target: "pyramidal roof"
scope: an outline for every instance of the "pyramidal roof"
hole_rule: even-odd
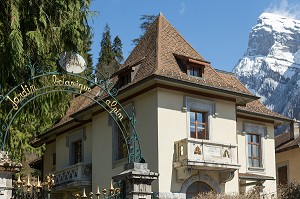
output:
[[[131,84],[133,84],[143,79],[152,75],[156,75],[188,82],[235,92],[253,96],[251,92],[243,86],[232,84],[229,79],[226,79],[211,67],[210,63],[204,60],[204,59],[181,35],[167,20],[162,14],[160,14],[149,28],[135,48],[133,50],[125,62],[122,68],[141,62],[141,64]],[[199,61],[205,63],[204,78],[200,78],[187,75],[178,64],[175,56],[179,56]]]

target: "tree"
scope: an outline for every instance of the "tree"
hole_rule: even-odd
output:
[[[122,45],[123,45],[119,37],[117,36],[116,36],[113,42],[113,44],[112,48],[114,60],[118,61],[119,63],[123,61]]]
[[[110,65],[110,64],[113,60],[113,55],[111,39],[110,29],[108,25],[107,23],[104,29],[104,32],[102,33],[102,37],[100,45],[101,46],[101,50],[99,54],[98,64],[101,66],[106,65]]]
[[[108,76],[109,76],[119,69],[120,63],[123,59],[122,47],[122,43],[119,37],[117,35],[115,38],[112,45],[111,38],[110,29],[108,25],[107,23],[102,34],[102,38],[100,43],[101,49],[99,53],[99,57],[97,67],[98,71],[99,71],[103,74],[107,74],[108,72]]]
[[[139,27],[141,29],[142,33],[139,37],[140,38],[136,38],[132,40],[132,44],[135,45],[137,45],[144,34],[149,28],[155,20],[158,17],[155,15],[148,15],[144,14],[146,15],[141,15],[140,19],[142,22]]]
[[[35,64],[35,69],[45,69],[45,66],[50,66],[51,70],[57,70],[56,61],[59,55],[63,51],[75,51],[81,54],[88,61],[88,65],[92,65],[91,60],[91,56],[88,52],[91,45],[91,29],[87,21],[89,10],[91,0],[70,1],[58,0],[42,0],[38,1],[34,0],[6,0],[0,2],[0,84],[1,94],[5,94],[13,87],[29,78],[31,74],[27,64]],[[14,122],[13,126],[10,130],[10,139],[6,149],[10,152],[14,160],[23,160],[25,151],[37,151],[29,146],[29,142],[32,138],[33,134],[38,134],[44,131],[63,116],[68,106],[68,102],[72,99],[72,95],[67,95],[63,93],[56,93],[38,98],[33,101],[20,112]],[[1,106],[0,123],[3,117],[7,107]],[[38,85],[42,82],[34,82]]]

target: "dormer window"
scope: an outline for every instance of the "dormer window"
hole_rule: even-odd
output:
[[[182,70],[184,72],[189,76],[199,77],[203,78],[204,76],[205,67],[209,65],[209,62],[202,60],[189,57],[181,55],[175,54],[174,55],[176,58],[177,62]]]
[[[204,70],[204,66],[200,66],[192,65],[188,64],[187,67],[187,73],[189,76],[202,77],[203,75]]]
[[[113,76],[118,75],[119,79],[119,84],[118,82],[119,87],[121,87],[128,84],[128,83],[132,82],[140,66],[143,59],[131,65],[128,65],[124,67],[114,74],[115,75]]]
[[[123,75],[120,75],[121,84],[122,86],[127,84],[131,82],[131,72],[128,72]]]

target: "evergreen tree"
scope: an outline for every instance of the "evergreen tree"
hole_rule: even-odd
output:
[[[100,43],[101,49],[99,53],[99,57],[97,66],[97,70],[101,72],[102,74],[107,75],[109,76],[115,72],[119,69],[120,63],[123,59],[122,47],[122,43],[119,37],[117,35],[115,38],[112,45],[111,38],[110,29],[107,23],[102,34],[102,38]]]
[[[43,69],[47,66],[51,66],[51,70],[56,70],[56,61],[59,55],[63,51],[75,51],[81,54],[88,61],[88,65],[92,65],[91,60],[91,56],[88,52],[91,45],[91,29],[87,22],[91,0],[70,1],[58,0],[6,0],[0,2],[0,95],[6,94],[10,89],[29,78],[31,73],[28,67],[29,63],[35,64],[37,69]],[[10,138],[6,148],[11,154],[13,159],[18,160],[22,160],[25,152],[36,150],[30,147],[29,142],[32,138],[33,134],[39,134],[52,126],[52,124],[63,116],[68,106],[68,101],[73,97],[64,93],[53,93],[36,99],[26,106],[17,116],[10,130]],[[6,108],[1,105],[0,122],[2,122]],[[35,82],[37,85],[42,82]]]
[[[112,47],[111,38],[110,29],[107,23],[106,26],[105,26],[100,45],[101,46],[101,50],[99,54],[99,57],[98,62],[100,66],[103,66],[110,65],[110,64],[113,60],[113,56]]]
[[[119,62],[119,63],[123,61],[122,45],[123,45],[119,37],[117,36],[116,36],[113,42],[112,50],[113,52],[114,59]]]
[[[157,16],[155,15],[148,15],[144,14],[146,15],[141,15],[140,19],[142,22],[139,27],[141,29],[142,33],[139,37],[140,38],[136,38],[132,40],[132,44],[135,45],[137,45],[144,34],[152,24],[155,20]]]

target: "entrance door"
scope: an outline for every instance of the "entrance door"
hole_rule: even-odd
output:
[[[192,183],[188,188],[186,192],[186,198],[188,199],[196,196],[200,193],[204,193],[209,192],[214,190],[207,184],[201,181],[197,181],[193,183]]]

